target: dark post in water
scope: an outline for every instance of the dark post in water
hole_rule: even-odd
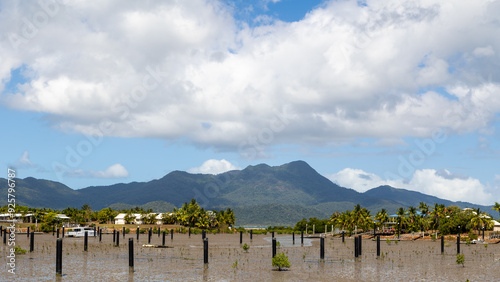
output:
[[[133,255],[134,250],[133,243],[133,239],[131,238],[129,238],[129,271],[132,272],[134,271],[134,253]]]
[[[116,241],[116,231],[117,230],[113,229],[113,243],[117,242]]]
[[[99,242],[103,241],[102,240],[102,232],[99,232]]]
[[[29,238],[30,232],[30,228],[28,225],[27,230],[27,238]]]
[[[380,255],[380,235],[377,235],[377,257],[381,256]]]
[[[87,251],[88,247],[88,231],[85,231],[84,236],[84,251]]]
[[[58,276],[62,276],[62,239],[57,239],[56,244],[56,275]]]
[[[302,229],[301,234],[301,245],[303,245],[304,239],[304,232]]]
[[[273,230],[272,232],[272,238],[274,238],[274,236],[275,232]]]
[[[458,234],[457,239],[457,254],[460,254],[460,234]]]
[[[206,237],[203,241],[204,249],[204,264],[208,264],[208,240]]]
[[[345,233],[346,232],[342,231],[342,243],[346,242],[345,241]]]
[[[167,232],[163,231],[162,240],[162,246],[165,246],[165,239],[166,233]]]
[[[65,234],[65,228],[63,225],[62,230],[62,238],[64,238]]]
[[[119,237],[120,231],[117,231],[116,234],[116,246],[119,246]]]
[[[139,239],[139,233],[140,235],[139,227],[137,227],[136,232],[137,242]]]
[[[171,229],[171,240],[173,240],[174,230],[175,229]]]
[[[250,240],[254,239],[253,238],[253,230],[250,230]],[[484,236],[484,231],[483,234]]]
[[[240,244],[242,244],[243,237],[243,233],[241,230],[240,232]]]
[[[444,237],[442,234],[441,239],[441,252],[443,255],[444,251]]]
[[[357,258],[359,254],[358,251],[358,238],[356,235],[354,238],[354,252],[355,258]]]
[[[293,230],[292,235],[292,239],[294,245],[295,243],[295,234]]]
[[[30,244],[30,252],[33,252],[34,250],[34,231],[31,231]]]
[[[152,243],[151,242],[152,233],[152,229],[150,228],[148,232],[148,244]]]
[[[323,260],[324,258],[325,247],[324,242],[325,244],[324,239],[326,238],[322,237],[320,239],[320,259]]]
[[[276,254],[276,238],[272,238],[272,257],[274,258]]]
[[[122,235],[124,239],[125,237],[125,227],[122,228],[122,234],[124,235]]]
[[[189,235],[189,239],[191,235],[191,228],[190,226],[188,231]]]

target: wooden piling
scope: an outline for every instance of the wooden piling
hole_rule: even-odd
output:
[[[204,264],[208,264],[208,238],[206,238],[203,240],[204,250]]]
[[[57,239],[56,244],[56,275],[58,276],[62,276],[62,239]]]
[[[129,272],[133,272],[134,270],[134,254],[133,239],[131,238],[129,238]]]
[[[324,260],[325,246],[325,239],[326,238],[322,237],[320,239],[320,259],[323,260]]]
[[[84,236],[84,251],[87,251],[88,249],[88,231],[85,231]]]
[[[442,234],[441,239],[441,254],[445,253],[444,252],[444,237]]]
[[[31,231],[30,244],[30,252],[33,252],[34,250],[34,231]]]
[[[380,235],[377,235],[377,257],[381,256],[380,255]]]
[[[356,235],[354,238],[354,255],[356,259],[359,255],[358,250],[359,245],[358,247],[358,238]]]

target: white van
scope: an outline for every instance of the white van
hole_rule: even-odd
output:
[[[83,237],[85,236],[85,232],[87,232],[89,237],[94,236],[94,229],[90,227],[76,227],[71,229],[73,230],[71,231],[66,232],[65,236],[70,237]]]

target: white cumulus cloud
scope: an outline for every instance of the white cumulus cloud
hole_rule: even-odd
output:
[[[228,161],[224,159],[218,160],[214,159],[210,159],[206,161],[199,167],[192,168],[188,170],[191,173],[213,174],[218,174],[232,170],[236,170],[240,169],[240,168],[232,164]]]
[[[172,140],[187,140],[197,145],[236,148],[250,137],[259,135],[286,105],[290,122],[269,140],[258,145],[313,143],[325,144],[359,138],[371,138],[377,142],[384,139],[395,140],[408,136],[429,137],[435,128],[446,128],[453,132],[471,132],[488,127],[500,111],[500,77],[496,75],[500,59],[497,55],[500,45],[498,18],[500,6],[496,1],[466,0],[449,3],[437,0],[419,1],[368,1],[359,6],[359,1],[328,1],[306,14],[302,20],[295,22],[270,21],[251,27],[236,20],[232,8],[220,1],[212,0],[138,2],[110,0],[96,3],[85,1],[59,1],[49,10],[34,1],[5,1],[0,12],[0,54],[0,102],[12,108],[45,113],[54,127],[67,131],[110,136],[151,137]],[[23,68],[24,81],[14,90],[5,91],[4,86],[12,79],[11,72]],[[46,21],[38,15],[47,14]],[[433,89],[448,91],[447,95]]]
[[[359,169],[346,168],[336,173],[326,176],[331,180],[341,186],[354,189],[360,192],[364,192],[370,189],[383,185],[389,185],[396,188],[401,188],[420,192],[426,194],[453,201],[462,201],[479,204],[490,205],[497,201],[490,192],[491,188],[483,184],[477,179],[459,174],[454,174],[447,170],[421,169],[414,172],[410,179],[406,181],[400,180],[386,180],[373,173],[369,173]]]

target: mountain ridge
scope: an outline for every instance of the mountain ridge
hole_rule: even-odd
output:
[[[232,208],[240,212],[239,216],[236,212],[237,224],[285,223],[294,224],[293,220],[302,214],[306,216],[327,217],[336,211],[352,209],[354,205],[359,204],[375,213],[382,208],[394,213],[398,207],[418,206],[419,202],[434,203],[464,207],[479,207],[484,209],[489,207],[463,202],[454,202],[418,192],[387,186],[379,186],[362,193],[349,188],[339,186],[320,174],[304,161],[295,161],[278,166],[271,166],[264,164],[249,166],[241,170],[234,170],[215,175],[207,174],[194,174],[179,170],[173,171],[160,178],[145,182],[118,183],[106,186],[91,186],[76,190],[58,182],[30,177],[23,179],[16,179],[16,203],[36,208],[40,207],[63,209],[69,206],[78,208],[85,204],[90,204],[93,209],[97,210],[117,204],[124,206],[140,206],[157,201],[162,201],[178,207],[194,198],[206,209],[219,209]],[[7,179],[0,179],[0,205],[7,205]]]

